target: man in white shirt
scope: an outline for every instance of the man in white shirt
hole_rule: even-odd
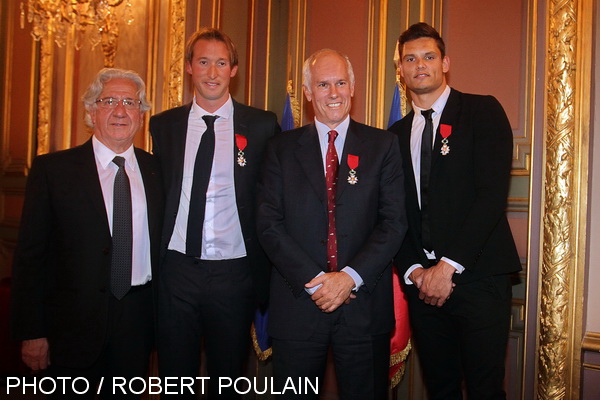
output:
[[[91,387],[85,398],[94,398],[95,386],[102,377],[144,377],[147,371],[149,355],[154,338],[152,282],[157,273],[163,206],[159,166],[153,156],[133,146],[134,137],[143,124],[143,115],[151,106],[146,98],[144,82],[136,72],[117,69],[102,69],[83,96],[86,113],[86,123],[93,131],[93,137],[82,145],[72,149],[36,157],[30,170],[18,244],[14,259],[11,318],[13,338],[22,341],[22,360],[34,371],[47,369],[50,376],[86,377]],[[102,398],[115,398],[110,389],[104,386]],[[59,389],[55,394],[57,398],[74,396]]]
[[[266,140],[280,131],[275,114],[240,104],[230,97],[229,85],[238,68],[237,53],[231,38],[216,29],[206,28],[195,33],[186,44],[186,68],[195,86],[193,103],[166,111],[151,118],[150,123],[154,152],[159,158],[165,182],[166,201],[159,299],[159,373],[165,377],[198,377],[202,338],[205,345],[210,397],[237,398],[235,390],[217,392],[219,377],[237,378],[242,375],[249,342],[249,333],[253,313],[257,306],[266,304],[268,295],[269,263],[256,238],[255,227],[255,200],[256,182]],[[176,396],[195,397],[188,390]]]
[[[274,265],[272,276],[269,332],[273,339],[273,372],[278,391],[282,391],[288,379],[323,379],[328,351],[332,349],[340,399],[387,399],[390,350],[390,333],[394,326],[391,260],[401,244],[406,228],[401,158],[396,137],[388,132],[355,122],[349,116],[355,81],[351,64],[346,56],[334,50],[323,49],[310,56],[304,63],[304,94],[313,105],[315,122],[281,134],[272,139],[268,146],[259,190],[258,227],[261,242]],[[278,398],[295,400],[296,394],[287,389]],[[318,393],[310,394],[304,398],[319,398]]]
[[[413,103],[413,110],[389,129],[399,137],[406,182],[406,207],[409,224],[407,236],[395,262],[404,275],[410,312],[411,326],[430,399],[462,399],[463,378],[469,399],[503,399],[504,362],[509,329],[512,292],[510,274],[520,270],[521,266],[505,213],[512,157],[512,130],[500,103],[494,97],[465,94],[449,87],[445,78],[450,66],[443,40],[435,29],[423,22],[413,25],[399,37],[399,68]]]

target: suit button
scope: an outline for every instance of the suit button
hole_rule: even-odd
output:
[[[109,248],[104,248],[103,247],[102,252],[104,255],[108,255],[110,252]]]
[[[106,286],[105,288],[104,286],[100,288],[100,292],[103,293],[107,292],[106,291]]]
[[[327,241],[326,240],[322,240],[319,242],[323,245],[327,245]]]

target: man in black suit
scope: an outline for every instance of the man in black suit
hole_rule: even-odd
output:
[[[512,291],[509,274],[521,270],[520,263],[505,213],[512,157],[512,131],[508,120],[500,104],[494,97],[465,94],[450,88],[445,79],[450,66],[443,40],[435,29],[423,22],[412,26],[400,36],[399,45],[400,58],[399,69],[412,99],[413,111],[389,129],[399,136],[406,182],[406,205],[409,222],[408,234],[395,262],[404,272],[412,328],[430,399],[462,399],[461,383],[464,378],[468,395],[471,399],[505,399],[503,387],[504,363],[509,329]]]
[[[166,111],[151,118],[150,126],[155,152],[159,159],[163,173],[167,199],[162,242],[163,246],[159,310],[159,369],[162,376],[194,377],[198,375],[201,339],[204,338],[211,396],[237,397],[235,392],[219,393],[216,385],[219,377],[235,378],[241,376],[249,342],[249,334],[252,316],[257,304],[264,304],[267,300],[269,263],[256,238],[255,209],[256,182],[266,140],[281,130],[273,113],[242,105],[231,98],[229,91],[230,79],[236,75],[238,67],[237,53],[231,38],[216,29],[206,28],[195,33],[186,44],[186,70],[191,76],[195,87],[193,103]]]
[[[81,146],[35,158],[29,175],[18,243],[14,259],[11,318],[13,338],[22,341],[22,360],[34,371],[49,368],[49,376],[85,377],[91,385],[87,398],[93,398],[96,391],[94,385],[102,377],[107,377],[102,397],[113,398],[108,377],[145,377],[154,336],[152,281],[156,278],[163,207],[159,165],[152,155],[133,147],[133,140],[143,123],[143,115],[151,107],[146,98],[144,82],[136,72],[117,69],[102,69],[83,97],[86,113],[86,123],[93,131],[93,137]],[[62,393],[55,393],[58,398],[66,398]]]
[[[272,272],[269,333],[273,338],[273,367],[276,384],[281,391],[287,379],[323,377],[329,347],[333,350],[340,399],[387,399],[389,356],[389,335],[394,326],[391,260],[402,242],[406,227],[401,159],[395,135],[353,121],[349,116],[354,88],[354,74],[348,58],[336,51],[325,49],[312,54],[304,64],[304,94],[314,107],[315,123],[276,136],[268,145],[259,191],[258,212],[258,228],[262,244],[274,265]],[[295,394],[284,390],[281,398],[297,398]]]

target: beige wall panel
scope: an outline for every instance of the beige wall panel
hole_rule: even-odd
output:
[[[444,21],[444,36],[450,61],[449,84],[466,92],[495,95],[505,109],[512,126],[515,142],[513,162],[514,174],[529,175],[529,155],[531,151],[531,139],[533,128],[533,106],[536,81],[534,77],[535,65],[534,55],[537,38],[535,33],[537,16],[537,0],[508,0],[500,2],[492,0],[444,1],[445,10]]]
[[[508,214],[508,218],[511,229],[515,242],[517,246],[518,253],[521,258],[526,258],[528,254],[528,225],[528,213],[524,212],[512,212]]]
[[[220,28],[231,37],[235,44],[238,52],[239,64],[237,75],[231,82],[230,90],[231,94],[236,100],[246,103],[248,100],[246,94],[246,73],[248,70],[248,58],[247,60],[249,42],[248,41],[248,27],[250,23],[249,16],[251,1],[236,2],[226,1],[222,1],[221,22]]]
[[[353,66],[356,80],[355,93],[351,112],[351,116],[359,122],[364,122],[365,108],[365,81],[370,78],[366,76],[367,54],[367,32],[368,2],[361,0],[308,0],[307,5],[307,24],[306,47],[306,57],[322,48],[330,48],[347,54]],[[308,107],[305,103],[305,122],[313,121],[312,106]]]
[[[463,0],[459,1],[448,1],[447,13],[445,14],[444,37],[451,63],[449,76],[450,84],[462,91],[481,94],[491,94],[497,97],[505,109],[514,129],[519,126],[522,103],[519,95],[523,92],[521,88],[523,83],[520,71],[525,64],[523,47],[526,42],[523,37],[523,0]]]

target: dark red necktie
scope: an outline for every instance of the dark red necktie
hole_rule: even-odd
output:
[[[338,135],[338,133],[333,130],[327,133],[329,134],[328,146],[326,156],[326,177],[327,199],[328,223],[327,254],[327,262],[329,271],[337,271],[338,264],[337,261],[337,241],[335,219],[335,208],[336,186],[339,162],[334,142]]]

